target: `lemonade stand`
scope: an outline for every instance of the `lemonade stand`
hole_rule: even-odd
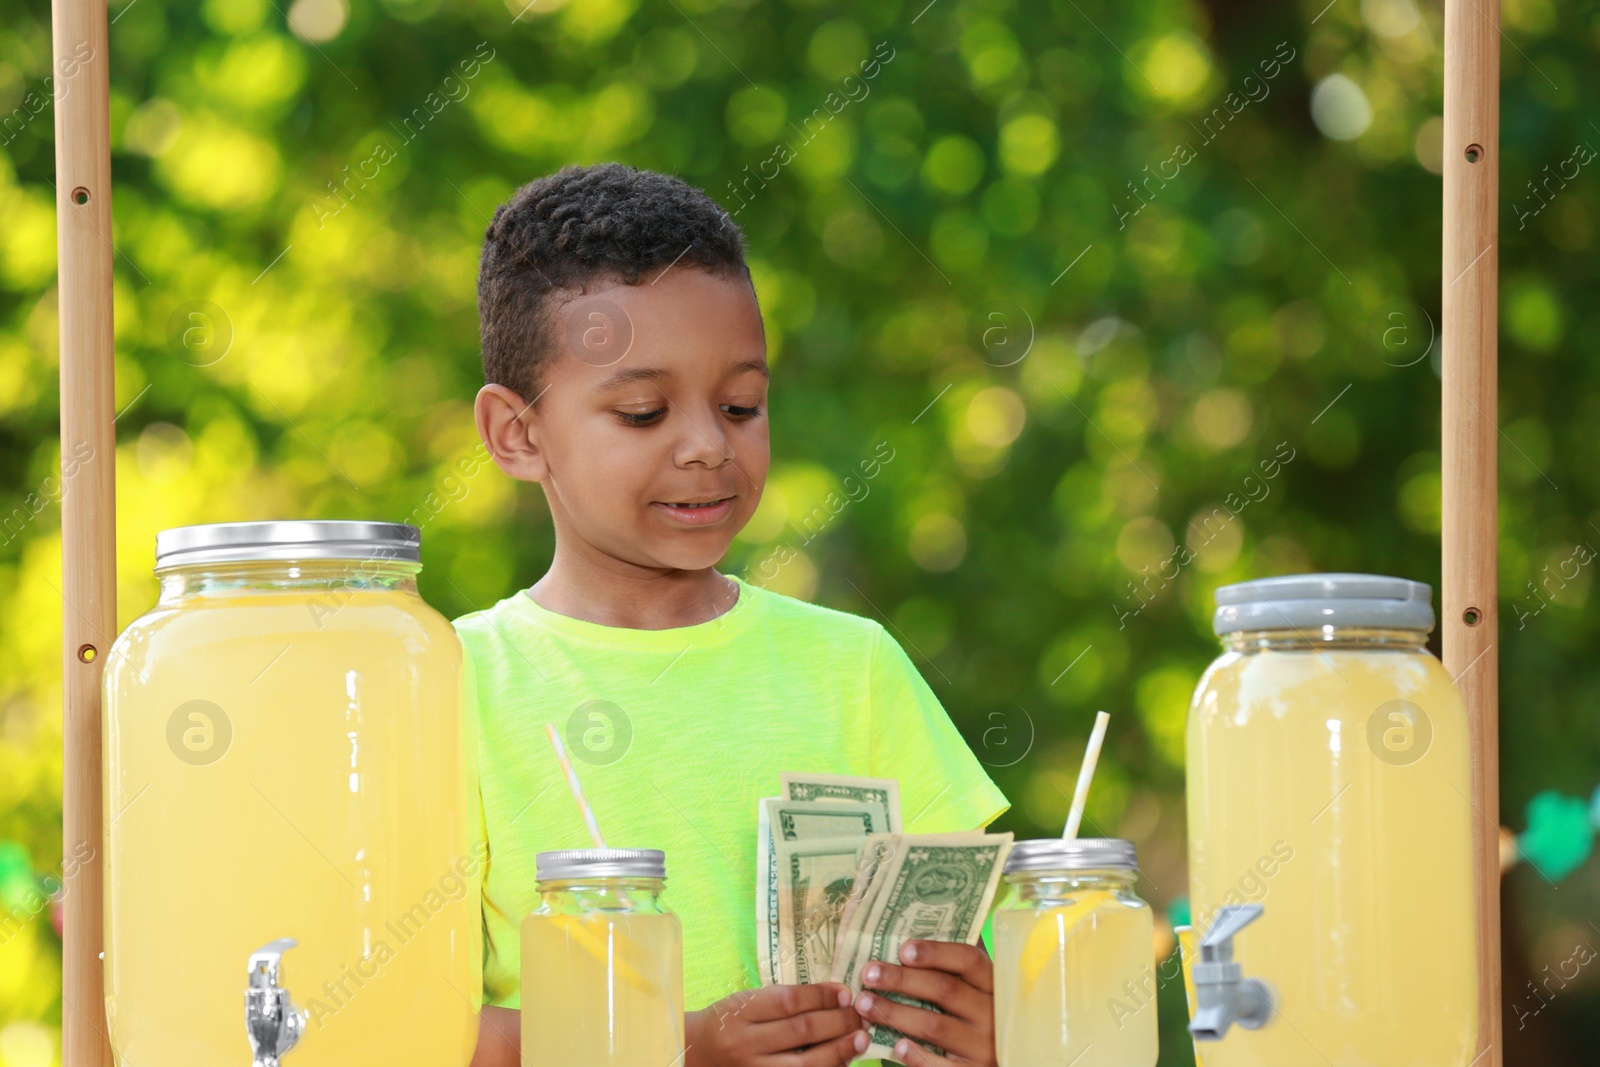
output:
[[[107,63],[97,61],[56,102],[62,456],[90,456],[63,480],[64,851],[89,857],[64,879],[63,1060],[67,1067],[276,1063],[465,1065],[477,1036],[478,922],[465,809],[473,744],[461,715],[461,653],[450,626],[415,595],[420,548],[415,529],[378,521],[227,523],[165,531],[156,548],[161,603],[117,637],[110,129]],[[1497,384],[1498,0],[1445,0],[1442,579],[1436,611],[1410,583],[1369,575],[1316,575],[1246,583],[1220,604],[1218,633],[1229,645],[1198,691],[1189,734],[1190,864],[1197,923],[1189,957],[1196,1043],[1208,1067],[1314,1063],[1296,1041],[1340,1049],[1341,1065],[1378,1062],[1484,1067],[1501,1065],[1498,832]],[[1128,886],[1135,860],[1123,843],[1102,839],[1019,851],[1014,881],[1028,907],[1000,913],[1020,947],[1007,972],[1037,983],[1076,966],[1133,983],[1118,947],[1142,939],[1151,917]],[[672,924],[652,907],[612,915],[614,896],[582,888],[606,877],[657,880],[657,857],[628,855],[620,868],[552,855],[549,906],[528,931],[529,943],[631,924],[665,932],[647,958],[672,957]],[[53,0],[55,59],[111,54],[104,3]],[[1412,816],[1439,830],[1426,853],[1409,852],[1383,823]],[[1430,728],[1429,764],[1406,764],[1386,732],[1417,730]],[[1244,872],[1273,868],[1264,900],[1230,899]],[[1275,704],[1332,709],[1291,727],[1261,711]],[[652,1004],[672,1003],[674,975],[639,972]],[[1443,666],[1425,663],[1420,638],[1433,625],[1443,637]],[[1388,898],[1406,894],[1435,908],[1425,923]],[[1298,649],[1293,631],[1310,628],[1326,643]],[[1127,1032],[1132,1056],[1149,1056],[1142,1032]],[[1068,943],[1068,930],[1093,927],[1099,940]],[[1426,976],[1407,972],[1417,955],[1433,960]],[[1298,616],[1317,600],[1335,615]],[[681,1033],[647,1034],[671,1046]]]

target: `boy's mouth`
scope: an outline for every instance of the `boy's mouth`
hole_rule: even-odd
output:
[[[732,497],[705,501],[653,502],[651,506],[670,516],[676,521],[689,525],[705,525],[719,520],[731,511]]]

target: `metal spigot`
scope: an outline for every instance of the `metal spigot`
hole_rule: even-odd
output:
[[[248,987],[245,994],[247,1032],[254,1058],[253,1067],[279,1067],[280,1057],[296,1045],[307,1023],[307,1016],[291,1003],[288,991],[278,984],[282,953],[298,944],[292,937],[269,942],[249,957]]]
[[[1201,959],[1191,967],[1197,1006],[1188,1025],[1194,1040],[1213,1041],[1221,1040],[1233,1023],[1253,1031],[1269,1022],[1275,1008],[1270,988],[1260,979],[1244,979],[1241,965],[1233,961],[1233,936],[1262,915],[1263,907],[1257,904],[1224,907],[1218,910],[1208,932],[1200,943]]]

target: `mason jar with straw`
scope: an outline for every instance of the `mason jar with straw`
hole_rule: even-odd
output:
[[[1085,755],[1063,837],[1016,842],[1004,867],[1007,891],[994,916],[996,1047],[1000,1067],[1037,1067],[1042,1064],[1070,1064],[1074,1067],[1153,1067],[1158,1057],[1152,911],[1133,889],[1139,871],[1134,843],[1120,838],[1078,838],[1085,800],[1110,717],[1099,712]]]
[[[528,1067],[637,1067],[642,1064],[668,1066],[681,1063],[684,1053],[682,934],[680,920],[660,901],[665,879],[665,853],[656,849],[608,848],[557,732],[551,725],[545,729],[595,846],[591,849],[540,851],[536,869],[540,905],[522,921],[521,1059]]]

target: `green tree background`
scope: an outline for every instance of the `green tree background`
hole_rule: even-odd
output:
[[[123,626],[154,604],[153,534],[186,523],[284,517],[368,517],[424,527],[423,595],[449,617],[490,604],[543,573],[552,533],[540,494],[481,461],[469,407],[478,385],[475,265],[488,215],[521,183],[573,162],[618,161],[676,173],[713,194],[747,230],[773,358],[774,469],[766,501],[727,565],[777,589],[888,622],[1015,806],[999,825],[1023,837],[1058,832],[1094,709],[1116,716],[1088,812],[1092,827],[1139,840],[1149,898],[1162,910],[1184,886],[1183,723],[1193,682],[1218,649],[1209,629],[1212,589],[1230,580],[1307,570],[1361,570],[1439,581],[1441,8],[1405,0],[1303,0],[1275,6],[1192,0],[729,0],[473,0],[113,1],[110,64],[115,226],[119,617]],[[1503,820],[1514,831],[1541,789],[1587,798],[1600,777],[1590,566],[1569,579],[1560,565],[1600,538],[1600,370],[1581,354],[1596,325],[1596,5],[1505,0],[1501,205]],[[57,308],[51,94],[82,88],[72,71],[53,70],[46,4],[0,0],[0,841],[0,884],[13,917],[0,940],[0,1067],[58,1063],[59,945],[48,914],[21,904],[60,864],[60,580]],[[1600,947],[1600,878],[1592,861],[1555,889],[1524,863],[1505,878],[1508,1062],[1574,1065],[1600,1038],[1600,968],[1553,986],[1548,976],[1582,944]],[[1162,988],[1163,1064],[1190,1063],[1178,983]],[[1233,493],[1259,495],[1214,537],[1197,524]],[[1199,554],[1170,584],[1147,579],[1186,540]],[[869,482],[844,482],[886,443],[894,455]]]

